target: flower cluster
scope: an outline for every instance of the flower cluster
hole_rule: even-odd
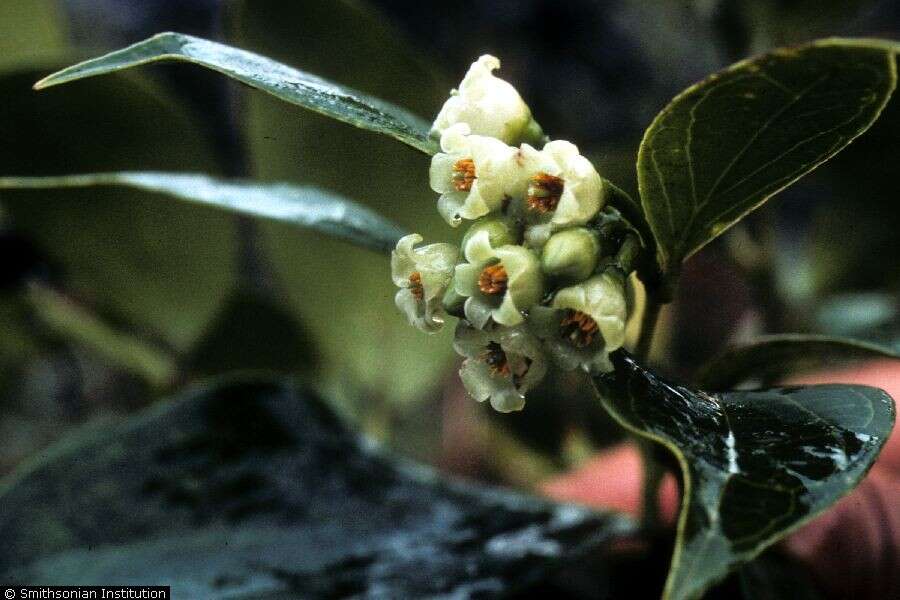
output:
[[[515,87],[493,75],[500,62],[492,56],[483,56],[472,65],[460,86],[445,103],[433,125],[432,134],[440,140],[441,151],[431,159],[430,185],[440,196],[437,209],[452,228],[470,222],[460,249],[444,242],[417,247],[423,238],[415,233],[400,239],[392,259],[393,280],[399,288],[395,301],[411,324],[427,332],[437,331],[447,313],[460,318],[453,347],[465,358],[459,373],[467,391],[479,401],[488,400],[497,411],[506,412],[523,408],[525,392],[542,380],[551,361],[563,369],[581,368],[593,373],[610,371],[609,354],[623,345],[627,313],[626,280],[630,266],[618,259],[628,241],[636,239],[615,208],[607,205],[608,184],[573,143],[561,140],[548,141]]]

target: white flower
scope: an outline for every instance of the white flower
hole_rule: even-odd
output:
[[[606,189],[603,181],[590,161],[580,155],[577,146],[566,141],[558,140],[547,143],[541,152],[526,144],[522,145],[521,160],[527,173],[528,179],[523,209],[527,224],[526,239],[532,247],[541,247],[553,232],[567,227],[584,225],[594,218],[605,203]]]
[[[513,326],[523,322],[522,312],[540,301],[543,291],[543,282],[538,258],[532,251],[520,246],[508,245],[492,248],[488,231],[482,229],[470,237],[464,248],[466,262],[456,267],[454,281],[456,292],[465,298],[464,313],[469,322],[477,328],[483,329],[490,318],[499,325]]]
[[[512,198],[524,194],[527,183],[525,174],[518,159],[518,150],[494,138],[469,134],[469,127],[465,124],[458,124],[446,130],[441,138],[442,153],[436,154],[432,159],[430,170],[430,184],[433,190],[441,194],[437,209],[450,225],[455,227],[464,219],[475,219],[499,210]]]
[[[529,315],[529,323],[535,333],[545,341],[552,355],[564,369],[580,367],[591,373],[608,372],[612,370],[608,355],[623,345],[625,338],[625,324],[627,316],[627,308],[624,277],[617,269],[609,269],[601,275],[597,275],[580,284],[559,290],[553,300],[550,307],[534,307]]]
[[[458,250],[451,244],[439,243],[413,248],[424,239],[419,234],[410,234],[399,240],[391,258],[392,280],[400,288],[395,297],[395,304],[406,316],[410,324],[426,332],[436,332],[443,324],[442,296],[452,279],[453,271],[458,255]]]
[[[525,401],[524,394],[542,380],[546,372],[546,361],[541,350],[539,341],[522,326],[514,327],[496,327],[491,330],[476,329],[464,321],[459,321],[453,346],[460,355],[466,357],[459,373],[467,392],[479,402],[489,399],[492,407],[499,412],[509,412],[523,409]]]
[[[432,127],[432,135],[441,135],[449,128],[458,123],[467,123],[471,128],[472,133],[498,139],[509,144],[516,144],[522,141],[539,141],[543,136],[540,126],[533,119],[530,110],[514,87],[507,82],[494,76],[492,72],[500,67],[500,61],[493,56],[484,55],[471,65],[458,90],[453,90],[437,116]]]

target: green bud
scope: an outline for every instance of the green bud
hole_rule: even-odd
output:
[[[585,228],[581,227],[564,230],[552,235],[544,247],[541,258],[541,267],[544,273],[548,276],[569,282],[580,282],[590,277],[597,265],[600,246],[596,234]]]
[[[462,240],[461,247],[465,248],[469,240],[477,233],[481,231],[487,231],[491,247],[495,248],[507,245],[517,245],[519,241],[517,228],[509,223],[509,221],[501,218],[489,218],[476,221],[468,230]]]

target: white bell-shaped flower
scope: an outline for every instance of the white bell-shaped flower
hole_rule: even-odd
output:
[[[442,152],[435,155],[432,159],[430,170],[430,185],[433,190],[441,194],[438,204],[438,210],[448,223],[454,227],[459,225],[462,219],[473,220],[500,210],[514,198],[523,195],[527,184],[526,175],[518,158],[518,150],[496,139],[477,135],[469,135],[469,125],[459,124],[447,129],[441,137]]]
[[[392,280],[400,288],[395,297],[395,304],[406,316],[410,324],[425,332],[435,332],[443,325],[442,296],[451,282],[458,255],[458,249],[451,244],[439,243],[416,247],[424,239],[418,234],[410,234],[400,239],[391,257]]]
[[[542,380],[546,373],[546,361],[539,341],[522,326],[512,327],[497,327],[487,330],[478,329],[461,320],[456,329],[454,347],[458,353],[466,358],[460,370],[460,377],[468,393],[479,402],[489,400],[493,408],[500,412],[509,412],[523,409],[525,402],[524,394]]]
[[[561,367],[569,370],[580,367],[591,373],[610,372],[612,368],[608,355],[624,344],[627,307],[624,276],[617,269],[609,269],[602,274],[596,275],[581,283],[558,291],[549,307],[534,307],[529,313],[529,325],[534,333],[545,342],[551,354]]]
[[[517,91],[511,84],[493,75],[493,71],[499,69],[501,63],[496,57],[484,55],[471,65],[458,90],[453,90],[437,116],[432,127],[432,135],[439,136],[451,127],[459,123],[468,123],[473,134],[494,138],[509,144],[517,144],[523,141],[538,142],[543,136],[540,126],[534,121],[530,110]]]
[[[604,182],[590,161],[581,155],[575,145],[563,140],[548,142],[541,151],[523,143],[520,153],[521,160],[528,177],[522,210],[526,221],[526,241],[533,247],[542,247],[553,232],[564,228],[586,224],[595,217],[605,203],[606,190]]]
[[[466,243],[464,250],[466,262],[456,266],[454,280],[456,292],[465,297],[464,312],[467,320],[477,328],[482,329],[492,319],[494,323],[507,326],[518,325],[524,321],[523,311],[538,303],[543,293],[543,280],[537,255],[532,251],[521,246],[507,245],[495,248],[491,245],[488,231],[482,230],[472,235]]]

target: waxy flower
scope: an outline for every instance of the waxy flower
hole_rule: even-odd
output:
[[[582,283],[558,291],[549,307],[534,307],[529,314],[529,323],[537,336],[544,340],[551,354],[562,367],[569,370],[579,367],[591,373],[608,372],[612,370],[608,355],[624,344],[627,308],[624,276],[616,269],[612,268],[599,275],[594,276]]]
[[[500,62],[496,57],[484,55],[471,65],[458,90],[453,90],[437,116],[432,127],[432,135],[440,136],[449,128],[459,123],[468,123],[473,134],[495,138],[509,144],[516,144],[523,141],[538,142],[544,137],[540,127],[534,120],[530,110],[514,87],[507,82],[494,76],[492,72],[500,67]]]
[[[423,239],[419,234],[410,234],[399,240],[391,258],[392,280],[400,288],[395,297],[395,304],[406,316],[410,324],[426,332],[436,332],[443,324],[442,296],[451,281],[458,254],[457,248],[448,243],[436,243],[415,248]]]
[[[569,142],[559,140],[547,143],[541,152],[526,144],[522,145],[521,160],[527,173],[527,184],[522,209],[527,224],[526,241],[533,247],[541,247],[553,232],[568,227],[587,224],[605,204],[605,190],[603,181],[590,161],[580,155],[577,147]]]
[[[441,137],[442,152],[435,155],[432,159],[430,170],[430,184],[433,190],[441,194],[438,204],[438,210],[448,223],[455,227],[464,219],[475,219],[499,210],[513,198],[524,193],[526,185],[525,174],[518,159],[518,150],[496,139],[477,135],[469,135],[469,125],[459,124],[447,129]]]
[[[524,319],[522,312],[540,301],[543,291],[543,280],[540,270],[539,260],[534,252],[521,246],[507,245],[495,248],[491,245],[488,231],[482,230],[473,234],[465,244],[464,253],[467,262],[459,265],[455,269],[454,283],[457,294],[466,297],[464,312],[466,319],[477,328],[483,329],[490,319],[499,325],[512,326],[522,323]]]
[[[546,372],[546,361],[541,350],[540,342],[522,326],[512,327],[498,327],[483,330],[475,328],[461,320],[457,326],[454,347],[458,353],[466,358],[460,370],[460,377],[468,393],[480,402],[490,399],[491,407],[500,412],[509,412],[523,409],[525,401],[524,394],[542,380]]]

